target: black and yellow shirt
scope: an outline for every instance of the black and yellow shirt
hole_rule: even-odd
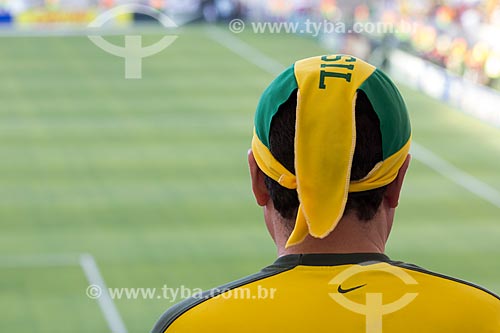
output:
[[[443,332],[500,333],[500,298],[491,292],[470,283],[428,271],[417,266],[393,261],[383,254],[368,253],[364,254],[317,254],[289,255],[278,258],[275,263],[258,273],[203,293],[179,303],[167,310],[153,328],[153,333],[240,332],[369,332],[373,333],[410,332]]]

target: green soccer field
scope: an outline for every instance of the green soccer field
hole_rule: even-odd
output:
[[[275,251],[264,225],[261,211],[254,203],[247,174],[246,155],[251,140],[253,113],[260,94],[274,76],[256,65],[253,52],[244,57],[230,49],[232,44],[237,50],[260,52],[283,66],[299,58],[328,53],[313,40],[290,35],[234,35],[242,44],[227,38],[225,46],[215,40],[203,25],[180,29],[177,41],[163,52],[144,60],[142,80],[124,80],[124,61],[97,48],[85,37],[3,37],[0,46],[0,332],[109,332],[108,323],[98,302],[86,296],[87,274],[96,275],[80,260],[82,252],[92,254],[108,287],[170,287],[209,288],[252,273],[275,260]],[[500,130],[401,85],[411,113],[417,146],[387,251],[390,257],[481,284],[495,292],[500,292],[500,193]],[[115,299],[114,304],[128,332],[147,332],[164,310],[173,304],[167,299],[139,299]],[[145,42],[154,43],[161,35],[148,35]],[[450,173],[450,164],[462,172]],[[122,38],[114,37],[114,43],[124,42]]]

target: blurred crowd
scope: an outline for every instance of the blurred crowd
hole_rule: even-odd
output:
[[[386,7],[376,18],[383,21],[396,22],[403,20],[412,22],[415,30],[410,34],[395,34],[399,46],[447,69],[451,72],[464,77],[474,82],[500,89],[500,0],[478,1],[465,0],[456,1],[428,1],[394,1],[394,5]]]
[[[241,1],[233,0],[0,0],[0,13],[13,16],[29,11],[75,12],[92,11],[101,12],[119,5],[130,4],[140,4],[157,9],[174,16],[178,15],[211,21],[229,19],[233,17],[240,16],[240,11]]]
[[[392,25],[396,28],[388,33],[366,33],[361,35],[345,34],[337,34],[330,36],[322,36],[333,48],[355,53],[378,53],[383,64],[387,49],[397,47],[434,63],[457,75],[462,76],[471,81],[492,87],[500,90],[500,0],[421,0],[417,1],[405,0],[379,0],[369,1],[347,0],[311,0],[295,1],[273,0],[269,1],[249,0],[244,2],[254,5],[259,3],[265,8],[264,13],[269,17],[279,20],[296,19],[300,16],[317,19],[326,19],[333,22],[345,22],[352,25],[356,22],[365,22],[382,23],[386,26]]]

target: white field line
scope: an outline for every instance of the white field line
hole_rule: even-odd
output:
[[[224,46],[234,53],[272,75],[276,75],[282,72],[285,68],[283,65],[259,51],[250,45],[228,33],[216,27],[211,27],[206,29],[206,32],[210,37],[213,40]]]
[[[76,27],[66,27],[62,25],[53,24],[48,28],[38,27],[36,29],[26,28],[10,28],[0,29],[0,37],[5,38],[34,37],[44,38],[47,37],[86,37],[90,35],[113,36],[135,35],[150,34],[168,34],[176,31],[173,28],[167,29],[161,26],[151,25],[138,25],[122,28],[102,27],[97,29],[84,26]],[[186,22],[181,22],[177,24],[178,28]]]
[[[108,290],[93,256],[89,254],[67,253],[61,254],[47,254],[0,256],[0,268],[18,268],[41,267],[55,267],[80,266],[82,269],[90,285],[94,285],[99,287],[102,294],[97,300],[99,306],[112,333],[127,333],[124,323],[115,305],[108,292]]]
[[[82,254],[80,257],[80,264],[85,274],[90,285],[94,285],[99,287],[102,294],[97,299],[98,303],[112,333],[126,333],[127,330],[121,317],[113,301],[108,292],[107,287],[95,261],[92,255],[88,254]]]
[[[496,189],[481,181],[469,174],[459,169],[445,160],[441,158],[431,151],[415,142],[412,142],[411,153],[421,162],[432,169],[481,198],[495,206],[500,208],[500,194]]]
[[[500,192],[494,188],[479,180],[466,172],[459,169],[426,148],[413,141],[412,144],[412,153],[413,157],[435,171],[472,193],[499,208],[500,208]],[[210,38],[220,44],[249,62],[255,65],[272,75],[276,75],[282,72],[286,67],[274,60],[240,39],[231,34],[216,27],[208,28],[206,32]]]

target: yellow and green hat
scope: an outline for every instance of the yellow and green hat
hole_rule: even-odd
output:
[[[257,107],[252,149],[257,164],[264,173],[285,188],[297,190],[300,204],[294,229],[287,242],[287,247],[298,244],[303,241],[308,234],[317,238],[324,238],[334,229],[343,215],[349,192],[361,192],[381,187],[389,184],[395,179],[408,154],[411,140],[411,127],[408,113],[403,99],[393,82],[381,71],[362,60],[349,55],[330,55],[309,58],[298,61],[281,73],[264,92]],[[350,181],[351,168],[356,142],[355,105],[358,89],[365,93],[380,121],[380,128],[382,139],[382,161],[378,162],[365,178],[357,181]],[[296,124],[294,147],[295,153],[295,175],[278,162],[270,152],[269,135],[272,120],[281,105],[296,91],[297,93]]]

